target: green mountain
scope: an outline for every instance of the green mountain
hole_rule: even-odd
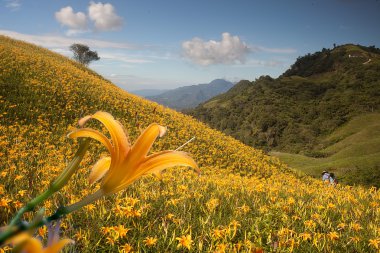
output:
[[[167,91],[155,96],[146,96],[147,99],[154,101],[158,103],[174,109],[186,109],[193,108],[202,103],[215,96],[225,92],[229,90],[233,85],[231,82],[221,79],[216,79],[211,82],[207,84],[202,84],[186,86]]]
[[[324,169],[330,169],[335,171],[349,183],[377,184],[375,179],[352,180],[360,172],[367,171],[379,173],[380,155],[374,155],[369,163],[364,157],[371,154],[376,154],[379,150],[376,146],[380,146],[378,126],[379,119],[376,113],[380,111],[380,49],[349,44],[328,49],[301,57],[281,76],[275,79],[268,76],[264,76],[252,82],[248,81],[241,81],[226,93],[215,97],[194,109],[190,114],[216,128],[240,140],[249,145],[269,151],[277,151],[277,155],[292,166],[298,168],[305,168],[306,172],[316,175]],[[338,134],[339,129],[350,129],[347,135]],[[297,164],[301,159],[315,162]],[[289,158],[289,153],[299,155]],[[326,163],[328,159],[336,161],[333,163]],[[354,147],[348,152],[348,147]],[[360,153],[364,156],[359,159]],[[371,118],[368,114],[375,115]],[[337,162],[339,156],[341,161]]]

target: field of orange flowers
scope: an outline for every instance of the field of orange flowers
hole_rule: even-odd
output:
[[[29,200],[47,189],[54,178],[64,169],[78,147],[77,141],[69,139],[67,135],[81,117],[100,111],[109,112],[124,125],[131,140],[135,140],[144,128],[154,122],[167,127],[167,134],[155,142],[153,151],[174,150],[190,139],[196,138],[181,149],[192,155],[202,172],[199,176],[190,169],[179,167],[166,170],[161,179],[148,175],[135,182],[125,190],[97,201],[65,217],[61,226],[62,238],[70,238],[76,242],[64,248],[78,252],[256,252],[370,252],[380,252],[380,190],[340,185],[333,187],[296,172],[260,151],[247,146],[189,117],[127,93],[92,71],[62,56],[32,45],[0,36],[0,226],[6,225],[17,211]],[[107,154],[107,150],[93,140],[89,151],[82,162],[79,169],[64,188],[43,204],[47,214],[51,214],[60,206],[74,203],[98,188],[99,184],[89,185],[88,178],[90,169],[99,158]],[[47,236],[46,227],[40,227],[35,236],[45,240]],[[30,220],[36,213],[31,212],[24,215],[23,219]],[[8,252],[12,249],[5,245],[0,252]],[[101,129],[100,124],[90,123],[92,127]]]

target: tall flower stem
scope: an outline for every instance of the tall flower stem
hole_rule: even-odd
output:
[[[7,230],[0,234],[0,246],[7,239],[11,236],[17,234],[17,231],[24,230],[20,224],[20,220],[23,214],[30,211],[34,210],[36,206],[44,201],[56,192],[60,190],[66,184],[73,174],[77,169],[85,154],[89,147],[90,139],[85,139],[87,140],[82,141],[77,151],[72,160],[61,174],[53,181],[48,190],[47,190],[27,203],[24,207],[21,208],[11,221]]]

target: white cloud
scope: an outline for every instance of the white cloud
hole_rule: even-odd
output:
[[[221,41],[213,41],[215,40],[204,41],[199,38],[194,38],[190,41],[186,41],[182,43],[183,55],[191,60],[196,63],[201,65],[222,64],[230,64],[243,63],[246,57],[250,50],[246,43],[240,40],[239,36],[232,36],[228,33],[223,33]]]
[[[123,19],[116,14],[114,8],[110,3],[106,3],[104,4],[100,2],[99,3],[91,2],[89,7],[88,10],[89,17],[94,23],[96,30],[101,31],[110,31],[117,30],[121,28],[123,23]]]
[[[18,0],[5,0],[6,5],[5,6],[10,9],[13,10],[18,10],[21,5],[20,1]]]
[[[69,32],[69,36],[80,32],[86,30],[87,26],[87,19],[86,15],[82,12],[80,12],[74,13],[74,12],[71,6],[61,8],[58,12],[55,12],[55,16],[56,20],[64,26],[66,26],[70,28]]]
[[[6,30],[0,30],[0,34],[8,36],[17,39],[26,41],[48,48],[57,48],[68,47],[74,43],[80,43],[88,45],[89,47],[102,48],[126,49],[138,49],[141,48],[127,43],[120,43],[100,40],[86,39],[76,38],[74,39],[61,36],[40,35],[36,35],[24,34],[12,31]]]

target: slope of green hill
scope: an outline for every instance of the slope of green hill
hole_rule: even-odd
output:
[[[290,166],[313,176],[319,177],[322,170],[327,170],[335,173],[340,181],[352,184],[365,184],[380,187],[380,113],[370,113],[356,117],[336,130],[320,142],[326,147],[319,151],[320,158],[317,158],[294,154],[278,152],[270,152],[270,154],[278,157]]]
[[[380,50],[373,47],[366,47],[354,45],[344,45],[331,50],[327,49],[298,58],[288,71],[278,78],[274,79],[268,76],[264,76],[252,82],[248,81],[242,81],[236,85],[229,91],[202,104],[189,113],[212,127],[222,131],[234,137],[251,146],[262,149],[304,155],[314,158],[325,155],[326,138],[332,134],[335,130],[351,121],[354,117],[380,111]],[[332,146],[338,140],[331,137],[328,146]],[[365,169],[373,169],[366,166]]]
[[[360,187],[330,186],[312,178],[294,173],[275,158],[267,156],[261,151],[250,147],[187,116],[127,93],[88,69],[62,56],[32,45],[0,36],[0,226],[6,225],[14,214],[26,202],[49,187],[50,183],[67,165],[77,148],[77,141],[69,140],[66,136],[80,118],[100,110],[109,112],[124,125],[132,144],[143,128],[154,122],[168,127],[167,134],[153,144],[153,152],[177,148],[194,136],[194,140],[181,149],[192,154],[202,172],[200,176],[185,168],[173,168],[164,172],[162,180],[146,175],[118,194],[105,197],[63,218],[61,228],[61,238],[72,238],[76,244],[67,246],[69,252],[252,252],[262,251],[273,252],[377,252],[376,245],[379,240],[380,200],[379,191]],[[98,159],[109,154],[106,148],[92,140],[90,149],[77,171],[66,186],[37,209],[24,215],[22,220],[31,221],[38,209],[44,206],[46,215],[52,214],[58,207],[75,203],[97,189],[99,184],[90,185],[88,181],[89,172]],[[46,240],[46,227],[42,227],[33,235]],[[90,122],[89,126],[108,134],[97,122]],[[0,249],[9,253],[10,248],[5,247]]]

